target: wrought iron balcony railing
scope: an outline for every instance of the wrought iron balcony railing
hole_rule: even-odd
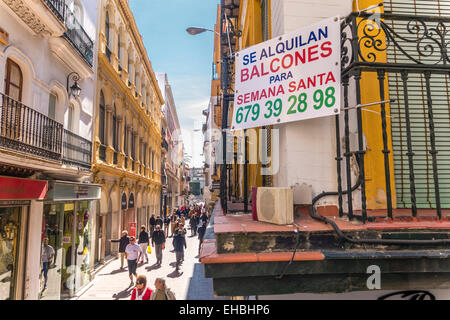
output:
[[[92,143],[88,140],[81,137],[67,130],[64,130],[63,139],[63,152],[62,159],[63,163],[65,163],[83,168],[90,170],[91,166],[92,152]]]
[[[450,18],[415,15],[353,13],[347,17],[341,24],[341,59],[343,94],[343,114],[335,116],[336,130],[336,140],[338,191],[324,193],[316,197],[316,200],[328,195],[338,195],[339,216],[348,215],[350,219],[358,218],[364,221],[371,219],[367,196],[365,163],[368,157],[364,143],[364,123],[362,112],[367,111],[379,114],[379,136],[383,149],[377,150],[384,161],[384,168],[380,165],[381,173],[385,178],[385,216],[392,219],[397,212],[414,217],[420,216],[420,209],[434,211],[437,219],[442,219],[450,207],[449,195],[450,187],[445,181],[449,179],[448,166],[448,149],[447,144],[450,127],[448,120],[450,116],[449,107],[450,96],[445,88],[449,84],[450,60],[448,53],[448,45],[450,41]],[[365,105],[360,81],[371,73],[378,85],[371,89],[378,100]],[[351,147],[350,138],[350,128],[357,124],[357,146]],[[358,164],[359,170],[356,184],[352,184],[352,160]],[[360,193],[360,206],[355,202],[353,192]],[[392,167],[395,179],[391,179]],[[345,129],[340,129],[342,122]],[[376,126],[369,129],[376,130]]]
[[[50,9],[57,17],[60,21],[64,23],[65,21],[65,14],[66,8],[65,1],[63,0],[44,0],[45,3]]]
[[[66,7],[65,22],[67,30],[64,36],[74,47],[81,55],[88,64],[92,67],[93,65],[93,49],[94,45],[92,40],[85,31],[79,22],[76,18],[73,12]]]
[[[57,161],[61,160],[62,150],[62,145],[63,125],[38,112],[31,108],[1,93],[0,94],[0,146],[10,149]]]

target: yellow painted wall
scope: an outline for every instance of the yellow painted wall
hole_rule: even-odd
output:
[[[387,205],[385,176],[383,146],[381,116],[381,105],[370,106],[363,109],[373,110],[379,113],[362,111],[363,132],[367,140],[367,151],[365,159],[366,193],[368,209],[385,209]],[[363,104],[381,101],[380,100],[378,76],[376,72],[364,72],[360,81],[361,87],[361,103]],[[391,126],[391,118],[387,116],[388,148],[391,151],[389,155],[390,163],[390,174],[392,201],[393,207],[396,208],[396,198],[394,172],[393,157]],[[362,54],[370,52],[376,54],[376,62],[387,62],[386,52],[367,49]],[[379,3],[379,0],[359,0],[359,8],[360,10]],[[386,73],[386,79],[384,82],[385,100],[389,100],[388,75]],[[390,104],[385,104],[386,115],[390,115]],[[359,37],[363,35],[362,31],[363,25],[358,29]],[[381,32],[380,39],[385,43],[385,38]],[[353,10],[357,11],[356,0],[353,5]],[[382,12],[383,6],[378,9]]]
[[[242,31],[242,47],[238,50],[244,49],[250,46],[263,42],[263,34],[261,2],[260,0],[247,0],[246,12],[243,12],[243,5],[241,2],[239,24]],[[262,186],[261,164],[258,157],[258,164],[249,164],[248,169],[248,181],[249,191],[253,187],[258,186],[258,187]],[[252,144],[260,145],[259,136],[259,129],[256,127],[257,139],[250,139]],[[250,152],[251,146],[248,147],[248,152]],[[242,21],[245,21],[244,25],[241,25]],[[234,168],[233,175],[236,169]],[[270,7],[270,0],[268,6]]]

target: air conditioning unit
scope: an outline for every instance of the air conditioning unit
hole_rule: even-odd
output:
[[[288,225],[294,223],[294,215],[293,192],[291,188],[273,188],[261,187],[257,189],[257,199],[256,203],[258,220],[261,221],[281,225]]]

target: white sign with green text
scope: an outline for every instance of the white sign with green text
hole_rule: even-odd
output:
[[[235,88],[232,129],[236,130],[340,114],[340,87],[341,83],[340,46],[340,22],[339,17],[333,17],[293,32],[245,49],[236,53],[236,65]]]

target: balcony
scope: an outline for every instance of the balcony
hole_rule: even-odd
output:
[[[91,166],[92,152],[92,144],[90,141],[83,138],[67,130],[64,130],[63,135],[63,148],[62,161],[63,163],[90,170]]]
[[[0,147],[23,153],[40,158],[51,160],[90,170],[91,165],[92,143],[85,139],[64,129],[63,125],[38,112],[31,108],[0,93]]]
[[[93,42],[87,34],[72,12],[67,9],[65,22],[67,30],[64,36],[74,47],[91,67],[93,66]]]
[[[65,62],[66,62],[71,69],[79,73],[82,78],[86,78],[92,75],[94,43],[77,19],[72,11],[66,6],[62,9],[64,13],[64,21],[65,29],[58,37],[54,37],[49,39],[50,50]],[[46,0],[46,2],[55,3],[54,8],[61,8],[62,4],[57,1]]]
[[[44,0],[45,3],[48,7],[63,24],[64,22],[64,21],[66,9],[65,1],[63,0]]]
[[[0,112],[0,146],[13,150],[57,161],[61,160],[63,125],[34,110],[23,104],[12,99],[4,94],[0,94],[1,99]]]

